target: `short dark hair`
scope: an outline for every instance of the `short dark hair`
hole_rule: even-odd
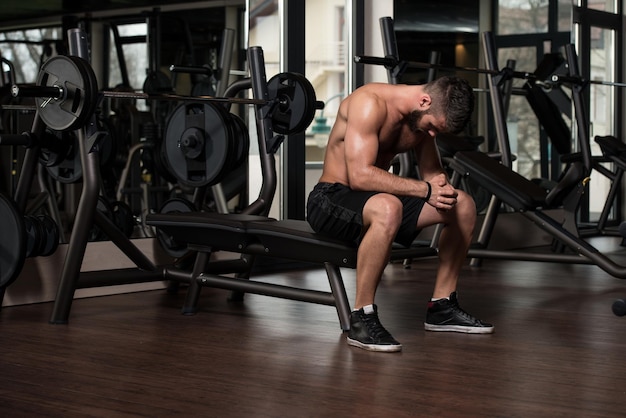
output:
[[[444,113],[446,118],[446,130],[451,133],[455,134],[460,132],[466,127],[470,120],[474,109],[474,95],[473,90],[467,80],[453,76],[445,76],[436,79],[424,85],[424,91],[430,95],[432,100],[431,111],[436,114]]]

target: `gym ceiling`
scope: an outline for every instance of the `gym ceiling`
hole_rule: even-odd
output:
[[[4,26],[11,26],[30,21],[45,18],[52,16],[61,16],[71,14],[81,14],[114,10],[119,9],[152,8],[165,5],[182,4],[190,4],[195,2],[188,0],[2,0],[0,6],[0,28]],[[210,2],[204,1],[204,6]],[[223,1],[219,3],[229,3]]]

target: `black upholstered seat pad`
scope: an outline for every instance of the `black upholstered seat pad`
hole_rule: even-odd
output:
[[[159,228],[171,236],[177,241],[218,250],[258,253],[269,256],[321,263],[328,262],[345,267],[356,267],[356,245],[337,240],[314,232],[306,221],[296,220],[279,220],[254,215],[224,214],[197,212],[152,214],[146,219],[148,224]],[[254,247],[251,244],[262,244]]]
[[[179,242],[212,248],[216,250],[237,251],[248,246],[254,241],[254,237],[249,236],[246,231],[248,223],[254,221],[258,223],[265,222],[275,222],[275,219],[254,215],[232,214],[225,214],[205,212],[172,212],[163,214],[149,214],[146,220],[147,224],[158,228]]]
[[[289,258],[305,261],[318,262],[330,262],[339,266],[352,268],[356,266],[356,255],[357,249],[356,244],[338,240],[314,232],[308,222],[300,220],[280,220],[272,223],[264,222],[252,222],[248,224],[248,233],[258,238],[267,249],[267,255]]]
[[[245,230],[247,223],[252,222],[274,222],[276,219],[258,215],[234,214],[225,214],[209,212],[172,212],[163,214],[150,214],[147,218],[147,224],[157,227],[183,224],[203,228],[210,224],[214,225],[212,228],[219,230],[238,232],[240,230]]]
[[[600,146],[604,154],[610,156],[615,156],[626,157],[626,145],[614,136],[596,136],[595,140]]]
[[[529,210],[534,210],[545,206],[546,190],[485,154],[481,152],[459,152],[454,156],[453,168],[457,171],[468,175],[484,188],[518,211]]]

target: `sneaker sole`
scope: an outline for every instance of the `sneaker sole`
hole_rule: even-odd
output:
[[[402,350],[402,344],[394,345],[387,345],[365,344],[347,337],[346,339],[348,344],[349,345],[360,348],[365,350],[377,352],[397,352]]]
[[[456,332],[470,334],[490,334],[494,332],[495,327],[476,327],[453,325],[436,325],[424,323],[425,330],[429,331],[446,332]]]

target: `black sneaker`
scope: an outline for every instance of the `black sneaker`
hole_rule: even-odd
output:
[[[374,312],[370,314],[366,314],[362,308],[351,313],[350,321],[351,325],[347,339],[347,343],[353,346],[372,351],[387,352],[393,352],[400,351],[402,347],[381,324],[378,317],[376,304],[374,307]]]
[[[463,310],[458,303],[456,291],[450,295],[450,300],[444,299],[433,302],[429,302],[426,317],[425,326],[425,330],[430,331],[448,331],[464,333],[471,333],[484,334],[493,333],[494,329],[493,325],[479,320]]]

